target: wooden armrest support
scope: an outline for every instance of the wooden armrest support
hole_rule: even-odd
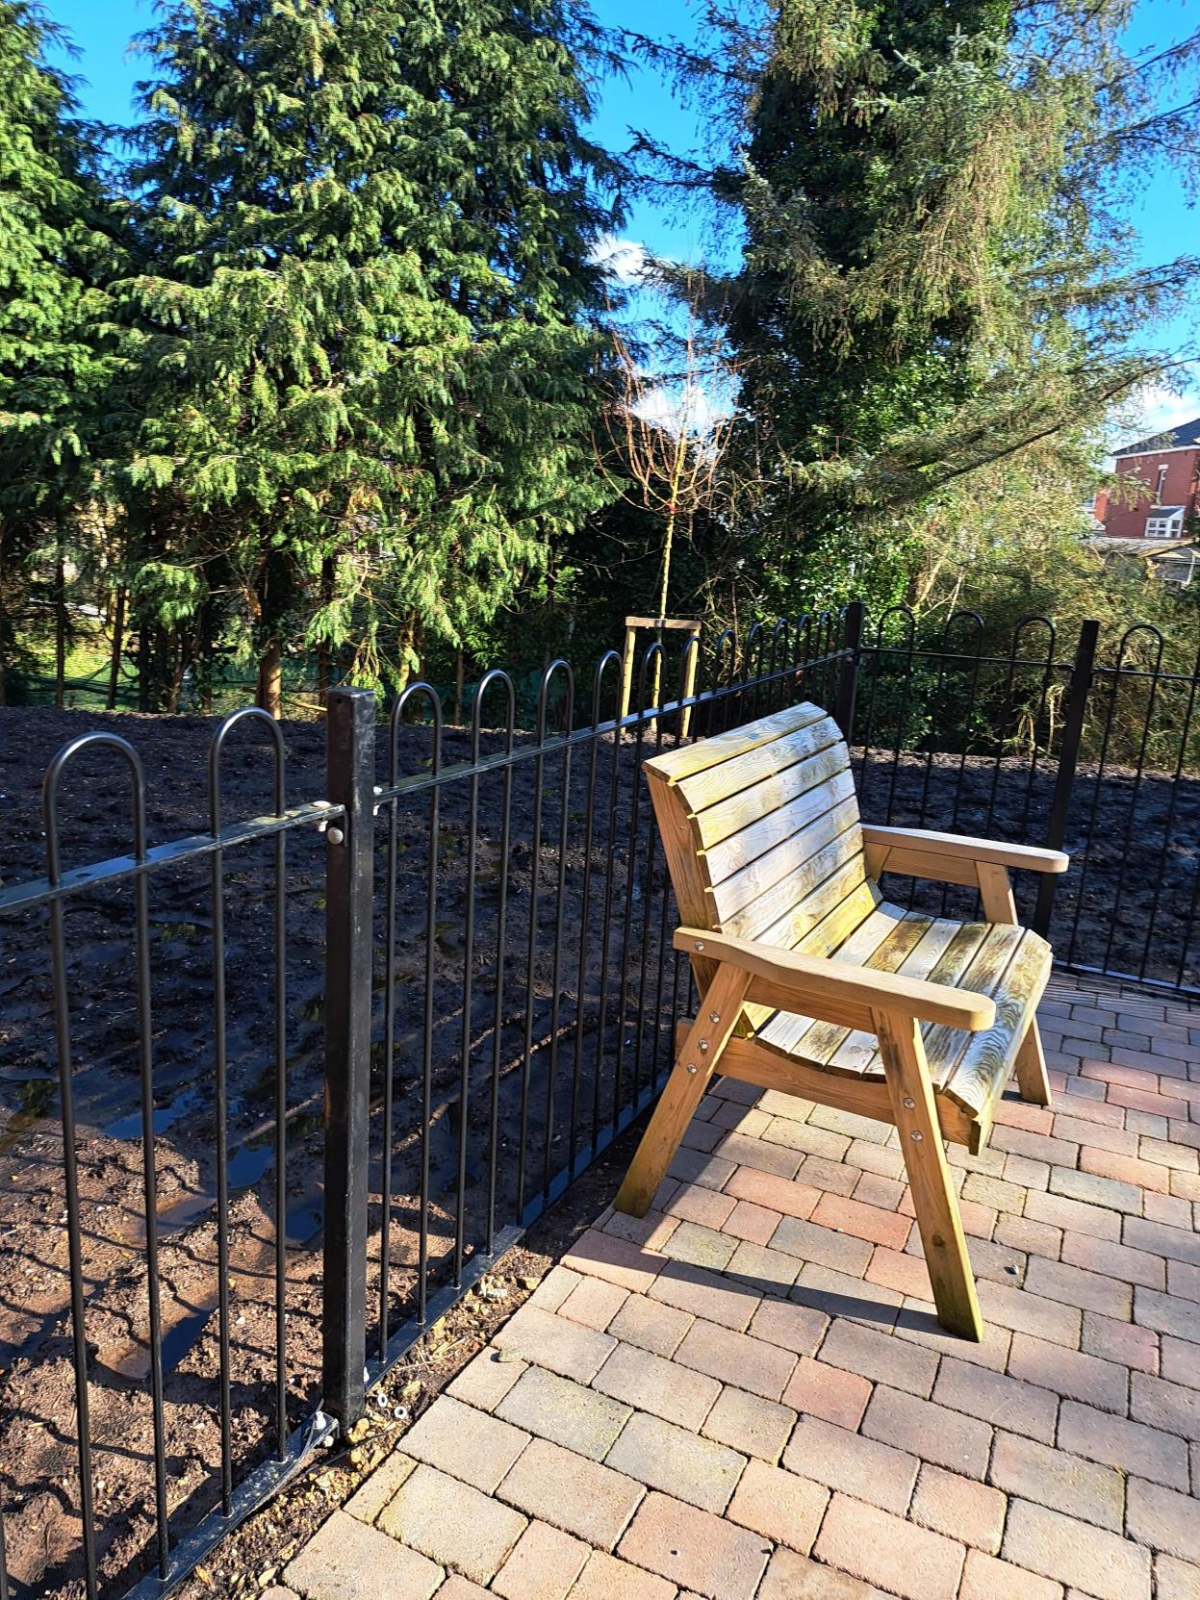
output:
[[[937,856],[959,861],[977,862],[1050,874],[1064,873],[1069,865],[1069,855],[1057,850],[1004,843],[919,829],[883,827],[863,825],[864,843],[885,849],[905,852],[914,851],[923,856]],[[883,870],[896,870],[886,866]]]
[[[832,1014],[830,1020],[841,1021],[846,1010],[885,1011],[925,1022],[940,1023],[974,1033],[993,1026],[996,1005],[989,997],[969,991],[759,944],[753,941],[681,926],[674,933],[674,948],[750,973],[776,991],[784,991],[788,1009],[802,1015]]]

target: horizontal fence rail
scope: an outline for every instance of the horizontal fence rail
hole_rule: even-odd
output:
[[[444,691],[413,682],[381,716],[371,694],[331,690],[324,731],[239,710],[214,728],[202,775],[140,723],[136,749],[110,722],[67,743],[45,773],[42,874],[0,881],[0,1104],[0,1206],[11,1247],[0,1436],[0,1597],[164,1595],[231,1529],[357,1420],[367,1393],[654,1099],[670,1066],[674,1025],[692,1004],[691,974],[670,943],[677,915],[641,769],[645,758],[810,698],[831,711],[849,738],[864,819],[1059,847],[1071,852],[1070,873],[1017,889],[1024,918],[1051,936],[1060,965],[1195,992],[1200,984],[1196,668],[1154,630],[1140,626],[1107,643],[1094,622],[1068,635],[1039,615],[1002,630],[965,611],[932,624],[901,607],[870,619],[857,607],[668,650],[652,639],[627,686],[615,651],[583,677],[559,659],[534,677],[492,669],[468,689],[466,726],[450,724]],[[191,787],[202,795],[205,821],[150,844],[151,803]],[[885,879],[885,892],[926,909],[976,915],[973,892]]]

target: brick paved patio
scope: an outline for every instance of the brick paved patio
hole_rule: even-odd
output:
[[[513,1600],[783,1600],[1200,1600],[1200,1015],[1170,1001],[1055,981],[1040,1014],[1057,1102],[1051,1112],[1007,1099],[983,1157],[950,1147],[988,1331],[983,1345],[967,1345],[937,1330],[895,1136],[885,1126],[724,1080],[706,1097],[651,1214],[642,1222],[607,1213],[406,1435],[402,1446],[285,1570],[290,1592],[314,1600],[476,1600],[491,1593]]]

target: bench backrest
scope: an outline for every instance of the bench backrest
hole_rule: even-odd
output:
[[[858,809],[846,743],[832,717],[808,702],[646,761],[645,765],[682,923],[822,956],[837,948],[876,906],[879,893],[868,879]],[[698,962],[697,977],[706,987],[705,963]]]

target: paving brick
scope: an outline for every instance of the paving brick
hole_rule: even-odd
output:
[[[1150,1220],[1131,1217],[1126,1219],[1122,1237],[1124,1243],[1169,1258],[1194,1264],[1200,1264],[1200,1235],[1186,1230],[1188,1224],[1179,1227]]]
[[[528,1363],[508,1353],[503,1353],[493,1347],[487,1347],[448,1385],[447,1393],[463,1402],[491,1412],[527,1368]]]
[[[772,1547],[763,1537],[663,1494],[650,1493],[637,1513],[617,1552],[636,1564],[713,1600],[752,1600]]]
[[[1200,1505],[1195,1498],[1134,1477],[1128,1483],[1127,1531],[1131,1537],[1155,1549],[1194,1563],[1200,1563]]]
[[[825,1193],[812,1214],[813,1222],[891,1249],[902,1250],[912,1226],[909,1219],[895,1212],[851,1198]]]
[[[919,1464],[916,1457],[816,1418],[800,1417],[783,1457],[783,1466],[801,1475],[901,1515],[907,1508]]]
[[[749,1325],[750,1335],[799,1354],[814,1354],[829,1327],[829,1318],[821,1312],[804,1306],[765,1299],[758,1307]]]
[[[932,1392],[939,1359],[932,1352],[849,1322],[838,1321],[832,1325],[821,1349],[821,1360],[874,1381],[883,1381],[893,1388],[902,1389],[925,1398]]]
[[[750,1460],[738,1485],[727,1514],[730,1520],[807,1555],[811,1549],[830,1498],[829,1490],[811,1481],[757,1460]]]
[[[677,1218],[666,1215],[654,1207],[641,1218],[617,1212],[613,1213],[601,1230],[607,1235],[619,1238],[645,1250],[659,1252],[662,1246],[679,1224]],[[671,1179],[666,1179],[659,1191],[671,1196],[679,1185]]]
[[[409,1455],[488,1493],[495,1489],[530,1440],[529,1434],[505,1421],[466,1405],[447,1395],[441,1395],[404,1436],[404,1450]]]
[[[716,1154],[721,1158],[768,1173],[788,1179],[794,1178],[801,1163],[801,1154],[782,1144],[773,1142],[774,1125],[769,1125],[762,1138],[751,1138],[735,1133],[728,1133],[717,1148]]]
[[[960,1197],[958,1204],[962,1226],[969,1240],[974,1237],[990,1239],[999,1216],[995,1209]],[[900,1211],[903,1216],[916,1217],[911,1192],[907,1190],[900,1206]],[[914,1230],[908,1242],[908,1248],[916,1249],[920,1230]]]
[[[815,1155],[809,1152],[796,1176],[800,1181],[822,1190],[822,1194],[848,1195],[858,1181],[858,1169],[845,1165],[844,1155]],[[816,1132],[813,1128],[802,1128],[803,1139],[797,1139],[797,1144],[808,1144]]]
[[[772,1400],[780,1400],[795,1365],[795,1356],[777,1345],[697,1319],[674,1355],[675,1362]]]
[[[722,1190],[738,1166],[737,1161],[718,1154],[707,1154],[680,1147],[668,1167],[668,1176],[680,1182],[703,1184],[717,1190]]]
[[[1012,1331],[998,1324],[985,1323],[981,1340],[972,1343],[941,1327],[932,1304],[908,1300],[901,1310],[894,1327],[895,1336],[903,1342],[911,1342],[937,1354],[945,1355],[1000,1372],[1006,1367]]]
[[[639,1346],[665,1357],[672,1355],[694,1320],[691,1315],[643,1296],[631,1295],[625,1302],[608,1328],[608,1332],[624,1342]]]
[[[675,1585],[653,1574],[645,1572],[603,1551],[593,1551],[571,1595],[570,1600],[675,1600],[676,1590]]]
[[[1002,1552],[1006,1559],[1042,1575],[1080,1588],[1098,1600],[1150,1600],[1151,1568],[1149,1553],[1121,1538],[1040,1505],[1014,1499],[1011,1505]]]
[[[479,1491],[428,1466],[420,1464],[378,1518],[383,1530],[440,1564],[460,1572],[477,1583],[487,1584],[527,1525],[524,1516]],[[371,1598],[380,1592],[377,1587],[368,1591]]]
[[[493,1345],[584,1383],[589,1382],[617,1344],[615,1338],[570,1321],[558,1315],[525,1305],[494,1335]]]
[[[724,1270],[728,1277],[766,1294],[785,1296],[796,1278],[800,1265],[798,1258],[753,1242],[743,1241],[738,1244]]]
[[[628,1291],[602,1279],[589,1277],[582,1280],[562,1304],[559,1315],[602,1332],[617,1313],[628,1296]]]
[[[1095,1120],[1085,1108],[1080,1108],[1080,1114],[1063,1112],[1055,1117],[1055,1129],[1058,1136],[1087,1148],[1108,1150],[1112,1153],[1134,1157],[1138,1154],[1138,1136],[1124,1129],[1120,1124],[1124,1119],[1114,1115],[1107,1122]],[[1120,1110],[1106,1105],[1104,1109],[1111,1112]]]
[[[348,1501],[343,1509],[363,1522],[373,1523],[381,1510],[394,1496],[418,1463],[398,1450],[393,1450]]]
[[[1186,1232],[1194,1227],[1191,1201],[1177,1194],[1166,1195],[1147,1191],[1144,1197],[1143,1214],[1146,1221]]]
[[[863,1376],[805,1356],[798,1363],[783,1396],[785,1405],[853,1431],[858,1429],[872,1391],[872,1383]]]
[[[1023,1286],[1032,1293],[1069,1305],[1120,1319],[1128,1319],[1132,1313],[1132,1290],[1130,1286],[1115,1279],[1068,1262],[1052,1262],[1036,1256],[1028,1265]]]
[[[762,1298],[759,1292],[747,1286],[734,1284],[702,1268],[678,1261],[670,1261],[656,1279],[649,1292],[652,1298],[740,1331],[744,1330]]]
[[[1081,1313],[1076,1309],[1031,1293],[1027,1290],[1012,1288],[983,1279],[976,1286],[981,1309],[986,1320],[993,1320],[1017,1332],[1023,1332],[1068,1348],[1078,1348],[1081,1328]]]
[[[699,1429],[720,1392],[720,1382],[708,1375],[682,1367],[652,1353],[630,1345],[620,1345],[597,1375],[592,1386],[602,1393],[681,1426],[695,1430]]]
[[[1001,1125],[996,1125],[991,1132],[988,1142],[993,1149],[1017,1154],[1055,1166],[1072,1167],[1077,1158],[1078,1146],[1072,1142]]]
[[[1183,1386],[1138,1372],[1132,1375],[1130,1413],[1134,1419],[1194,1441],[1200,1441],[1200,1389]],[[1194,1359],[1200,1368],[1200,1349],[1196,1349]],[[1200,1506],[1196,1514],[1200,1518]]]
[[[785,1215],[771,1238],[771,1247],[803,1260],[826,1266],[850,1276],[862,1277],[872,1255],[872,1245],[866,1240],[806,1221]]]
[[[1062,1261],[1094,1273],[1106,1275],[1125,1284],[1141,1284],[1152,1289],[1165,1290],[1166,1263],[1160,1256],[1126,1246],[1111,1240],[1101,1240],[1085,1234],[1069,1231],[1062,1235]]]
[[[1180,1561],[1168,1555],[1157,1554],[1154,1563],[1157,1600],[1200,1600],[1200,1567]]]
[[[859,1139],[884,1145],[890,1136],[890,1127],[886,1123],[838,1108],[818,1104],[810,1114],[809,1120],[811,1124],[845,1136],[849,1139]]]
[[[1085,1148],[1080,1151],[1080,1169],[1082,1173],[1095,1175],[1098,1179],[1114,1181],[1126,1186],[1136,1186],[1139,1202],[1135,1207],[1124,1206],[1118,1207],[1140,1215],[1143,1201],[1142,1190],[1147,1189],[1166,1194],[1170,1187],[1170,1174],[1167,1168],[1143,1161],[1137,1158],[1101,1149]]]
[[[1058,1406],[1058,1396],[1043,1388],[992,1372],[953,1358],[946,1358],[941,1365],[932,1397],[939,1403],[1045,1444],[1053,1444]]]
[[[815,1551],[817,1558],[869,1583],[876,1584],[910,1600],[955,1600],[965,1557],[965,1546],[936,1533],[916,1526],[869,1505],[861,1504],[835,1493],[821,1530]]]
[[[903,1198],[905,1184],[897,1178],[885,1176],[875,1171],[864,1171],[854,1187],[853,1194],[855,1201],[888,1211],[895,1211]]]
[[[1158,1374],[1158,1335],[1152,1330],[1126,1322],[1117,1321],[1094,1313],[1084,1313],[1081,1347],[1084,1352],[1124,1365],[1130,1368]]]
[[[1014,1152],[1008,1152],[1005,1157],[1003,1171],[1004,1180],[1027,1191],[1031,1189],[1044,1191],[1048,1189],[1050,1169],[1049,1163],[1032,1159]]]
[[[880,1384],[876,1387],[862,1423],[863,1434],[972,1478],[982,1479],[987,1469],[992,1433],[989,1425],[958,1412]]]
[[[547,1441],[534,1438],[499,1487],[498,1497],[528,1514],[601,1547],[612,1549],[644,1494],[641,1484],[607,1467]]]
[[[1117,1084],[1110,1084],[1107,1094],[1108,1102],[1133,1110],[1146,1112],[1163,1118],[1186,1117],[1186,1102],[1180,1099],[1141,1089],[1132,1088]]]
[[[959,1600],[1061,1600],[1063,1590],[1060,1584],[976,1550],[968,1549]]]
[[[758,1593],[758,1600],[878,1600],[882,1592],[848,1575],[803,1556],[785,1547],[779,1547],[772,1556]]]
[[[1200,1343],[1200,1306],[1174,1297],[1138,1287],[1134,1297],[1134,1319],[1139,1325],[1195,1343]]]
[[[563,1600],[579,1575],[590,1553],[589,1547],[559,1530],[540,1522],[533,1522],[527,1528],[492,1583],[492,1592],[512,1600]]]
[[[1140,1476],[1166,1486],[1186,1491],[1188,1487],[1188,1465],[1186,1445],[1181,1439],[1138,1422],[1108,1415],[1066,1399],[1060,1413],[1058,1443],[1061,1448],[1101,1463],[1116,1465],[1128,1474]]]
[[[421,1555],[341,1511],[335,1511],[285,1570],[287,1584],[311,1600],[374,1600],[383,1592],[393,1600],[429,1600],[442,1581],[442,1569]]]
[[[723,1512],[745,1467],[747,1459],[732,1449],[652,1416],[636,1412],[608,1453],[606,1464],[630,1477],[708,1511]]]
[[[890,1146],[882,1146],[868,1141],[853,1140],[842,1159],[847,1163],[866,1171],[898,1181],[903,1182],[905,1177],[904,1161],[900,1151]]]
[[[1120,1240],[1122,1218],[1118,1213],[1056,1195],[1031,1190],[1026,1197],[1025,1217],[1066,1230],[1071,1230],[1104,1239]]]
[[[737,1202],[730,1196],[703,1186],[683,1184],[676,1192],[665,1208],[668,1214],[678,1217],[682,1221],[697,1223],[712,1229],[721,1229]]]
[[[763,1173],[751,1168],[739,1168],[729,1180],[724,1193],[737,1199],[798,1218],[808,1218],[821,1197],[821,1191],[813,1186]]]
[[[1024,1211],[1025,1187],[1017,1183],[979,1173],[970,1173],[963,1186],[962,1197],[993,1209],[1019,1215]]]
[[[1013,1338],[1008,1367],[1009,1376],[1053,1390],[1060,1394],[1124,1416],[1127,1406],[1128,1380],[1126,1370],[1118,1365],[1078,1351],[1065,1349],[1042,1340],[1018,1333]]]
[[[911,1518],[923,1526],[960,1540],[971,1546],[994,1553],[1000,1547],[1007,1502],[1001,1491],[926,1462],[921,1467],[910,1513]]]
[[[629,1407],[605,1395],[537,1367],[531,1367],[497,1409],[497,1415],[521,1428],[595,1460],[603,1459],[631,1414]]]
[[[930,1280],[923,1256],[876,1247],[865,1274],[866,1282],[881,1284],[906,1296],[928,1301],[931,1296]]]
[[[1008,1493],[1118,1533],[1123,1529],[1124,1478],[1116,1470],[1011,1433],[997,1433],[988,1480]]]
[[[832,1318],[839,1318],[862,1322],[874,1328],[890,1328],[894,1326],[904,1300],[898,1292],[879,1285],[866,1285],[861,1279],[813,1262],[805,1262],[788,1298]]]
[[[682,1222],[663,1247],[663,1252],[674,1259],[719,1272],[726,1266],[736,1247],[736,1241],[717,1230],[692,1222]]]
[[[1193,1343],[1165,1334],[1161,1336],[1161,1376],[1175,1383],[1200,1388],[1200,1358]]]
[[[776,1210],[744,1200],[737,1200],[723,1225],[723,1231],[745,1241],[761,1245],[766,1245],[780,1222],[782,1214]]]
[[[1022,1216],[1000,1215],[994,1237],[997,1242],[1028,1254],[1037,1254],[1053,1260],[1059,1258],[1064,1237],[1062,1229]]]
[[[436,1600],[487,1600],[488,1591],[458,1574],[452,1574],[437,1592]],[[263,1600],[270,1600],[269,1592]]]
[[[546,1311],[555,1311],[582,1281],[582,1275],[560,1265],[555,1265],[536,1287],[525,1303]]]
[[[778,1461],[796,1420],[796,1412],[786,1405],[781,1405],[730,1385],[723,1389],[700,1430],[704,1435],[745,1454],[752,1455],[773,1463]]]
[[[1051,1172],[1049,1188],[1051,1193],[1084,1203],[1140,1215],[1142,1208],[1142,1191],[1135,1183],[1123,1182],[1067,1167],[1053,1166]]]
[[[631,1242],[589,1228],[563,1257],[564,1264],[583,1274],[603,1279],[629,1291],[645,1293],[665,1265],[665,1258],[662,1254],[641,1248]]]

